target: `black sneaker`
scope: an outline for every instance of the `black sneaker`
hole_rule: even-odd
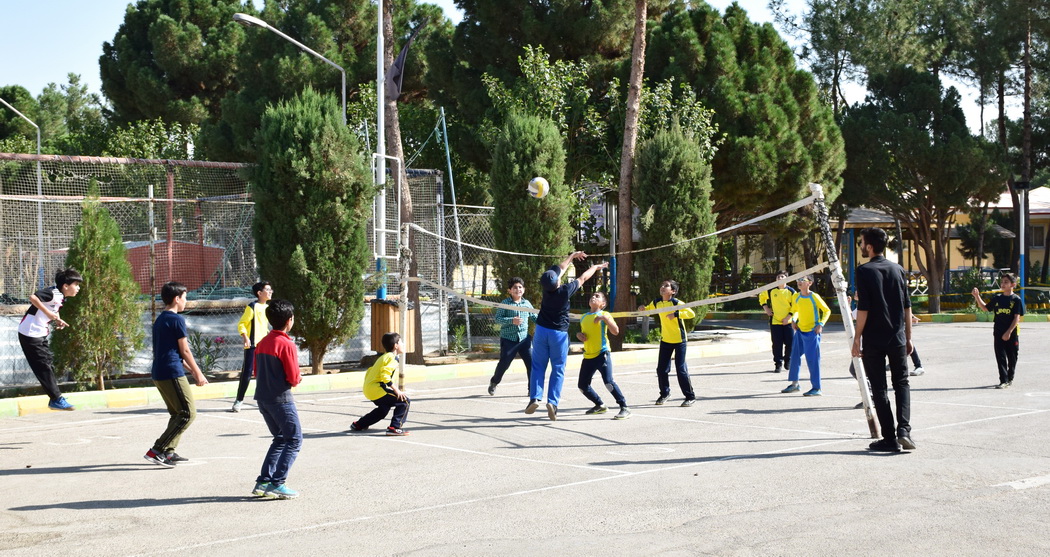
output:
[[[660,395],[656,401],[655,400],[655,405],[662,405],[669,399],[669,395]]]
[[[525,414],[533,414],[539,406],[539,401],[536,399],[531,399],[525,410]]]
[[[551,421],[555,421],[557,414],[557,407],[551,403],[547,403],[546,408],[548,416]]]
[[[897,443],[901,446],[902,449],[907,451],[916,450],[917,447],[911,439],[909,434],[904,434],[902,435],[898,435],[897,439]]]
[[[490,383],[487,390],[488,394],[491,396],[495,394],[497,384],[493,383]]]
[[[871,443],[868,447],[868,451],[879,452],[890,452],[897,453],[901,452],[901,446],[894,439],[883,439]]]
[[[170,452],[165,455],[168,459],[170,461],[174,463],[183,462],[189,461],[189,459],[181,456],[174,452]]]
[[[778,364],[773,371],[773,373],[782,373],[784,370],[784,368],[780,365]]]
[[[684,400],[681,405],[683,407],[688,407],[692,406],[696,403],[696,399],[694,398],[690,398],[685,400]]]
[[[363,428],[359,426],[358,425],[356,421],[351,423],[349,430],[351,432],[361,432],[366,430],[368,428]]]
[[[157,452],[150,448],[144,456],[145,460],[157,465],[167,468],[175,468],[175,463],[168,459],[167,455]]]

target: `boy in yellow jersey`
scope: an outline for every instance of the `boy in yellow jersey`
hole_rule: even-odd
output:
[[[819,295],[809,290],[812,280],[811,276],[807,275],[798,279],[797,283],[800,291],[793,296],[789,315],[783,319],[783,325],[791,324],[795,330],[789,370],[790,385],[780,392],[789,393],[800,391],[800,387],[798,382],[802,356],[805,355],[810,374],[812,389],[802,394],[806,396],[821,396],[820,359],[820,342],[824,323],[830,318],[831,311],[829,307]]]
[[[255,370],[255,353],[257,344],[268,334],[270,328],[266,313],[269,301],[273,295],[273,289],[271,283],[267,281],[260,281],[253,285],[252,290],[257,299],[247,305],[237,325],[238,332],[243,341],[244,353],[242,368],[235,401],[229,412],[240,412],[251,379]]]
[[[391,379],[398,365],[397,356],[404,353],[400,335],[394,332],[389,332],[383,335],[381,342],[386,352],[367,370],[363,384],[363,394],[375,404],[376,408],[350,425],[350,432],[361,432],[385,418],[393,407],[394,411],[391,424],[386,431],[387,436],[403,436],[409,433],[402,429],[410,406],[410,400]]]
[[[589,301],[591,311],[583,315],[581,322],[581,331],[576,338],[584,343],[584,358],[581,365],[578,387],[587,399],[594,403],[594,407],[585,413],[589,415],[606,413],[607,409],[600,397],[590,385],[595,372],[599,372],[605,385],[621,409],[614,419],[625,419],[631,415],[623,394],[613,379],[607,331],[617,336],[619,329],[611,314],[603,310],[609,302],[604,292],[599,291],[592,294]]]
[[[779,283],[777,287],[759,294],[759,303],[766,315],[770,317],[769,323],[773,358],[775,366],[774,373],[780,373],[784,371],[783,363],[789,363],[791,358],[791,350],[793,342],[793,326],[783,324],[784,317],[788,315],[792,298],[796,292],[785,283]],[[776,273],[776,281],[781,281],[787,278],[788,274],[783,269]]]
[[[674,297],[678,292],[680,286],[676,281],[668,279],[661,284],[660,291],[661,298],[655,299],[647,305],[638,307],[639,311],[658,309],[667,311],[660,313],[661,340],[659,350],[657,370],[659,389],[659,397],[654,404],[663,405],[670,396],[669,374],[671,358],[674,354],[678,382],[685,398],[681,406],[692,406],[696,400],[686,362],[687,333],[683,320],[695,317],[695,312],[686,306],[676,310],[675,307],[685,303]]]

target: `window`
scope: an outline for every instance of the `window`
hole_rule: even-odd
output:
[[[1029,226],[1029,234],[1027,240],[1028,246],[1034,248],[1045,248],[1045,234],[1046,228],[1042,225],[1037,226]]]

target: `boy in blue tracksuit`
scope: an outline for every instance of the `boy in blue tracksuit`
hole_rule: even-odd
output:
[[[820,359],[820,343],[823,327],[830,317],[831,312],[829,307],[819,295],[809,290],[812,280],[811,276],[807,275],[798,279],[799,292],[792,297],[791,314],[784,318],[783,324],[791,324],[795,328],[789,371],[789,386],[780,392],[785,393],[792,393],[800,390],[798,379],[800,374],[801,358],[805,356],[810,373],[812,389],[802,394],[806,396],[821,396]]]
[[[533,365],[529,380],[530,384],[530,401],[525,410],[526,415],[534,413],[543,397],[548,362],[550,363],[551,371],[547,392],[546,410],[550,420],[556,420],[557,409],[564,381],[564,374],[569,346],[568,330],[569,326],[569,300],[598,270],[606,268],[608,263],[593,265],[578,278],[563,285],[559,285],[562,276],[573,261],[585,259],[587,255],[581,251],[575,251],[559,264],[552,266],[540,276],[540,283],[544,291],[533,340]]]
[[[528,323],[531,318],[535,322],[536,314],[524,310],[533,309],[532,304],[523,297],[525,291],[524,280],[519,277],[514,277],[509,280],[508,291],[509,297],[503,300],[501,304],[519,306],[522,310],[514,310],[503,308],[499,308],[496,313],[495,320],[500,327],[500,358],[490,382],[488,389],[488,395],[494,395],[496,389],[516,355],[520,357],[525,366],[527,378],[531,375],[532,355],[532,336],[528,334]]]

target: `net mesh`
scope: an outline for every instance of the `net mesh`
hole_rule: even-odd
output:
[[[160,284],[177,279],[190,289],[192,298],[224,299],[247,296],[256,277],[254,246],[251,231],[253,209],[243,171],[248,165],[233,163],[29,155],[0,153],[0,304],[24,304],[33,291],[51,282],[54,272],[64,266],[67,251],[81,216],[81,204],[94,183],[100,200],[118,224],[141,294],[158,293]]]

